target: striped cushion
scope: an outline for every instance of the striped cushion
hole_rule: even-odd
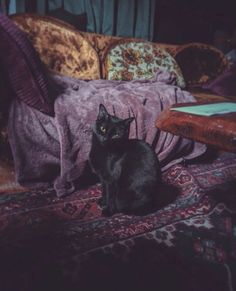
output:
[[[53,97],[49,89],[49,83],[42,64],[37,54],[32,45],[25,35],[9,18],[2,14],[0,14],[0,37],[1,41],[0,52],[0,60],[2,69],[5,73],[13,93],[15,96],[28,105],[37,109],[44,113],[53,115]]]

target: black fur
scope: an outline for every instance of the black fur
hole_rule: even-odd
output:
[[[113,215],[114,213],[121,212],[127,214],[144,215],[152,211],[157,207],[158,189],[161,183],[161,173],[159,163],[156,154],[146,142],[136,139],[128,139],[130,124],[134,118],[121,119],[115,116],[109,114],[104,106],[100,104],[98,116],[93,128],[92,144],[90,154],[90,164],[93,170],[98,176],[102,184],[102,197],[100,201],[100,205],[103,209],[103,214],[108,215]]]

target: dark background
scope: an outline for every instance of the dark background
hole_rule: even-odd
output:
[[[178,43],[197,42],[212,43],[215,30],[223,29],[231,33],[236,24],[236,0],[157,0],[156,8],[154,41],[180,44]]]

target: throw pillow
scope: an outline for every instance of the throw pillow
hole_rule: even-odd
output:
[[[149,79],[153,77],[158,70],[167,71],[171,73],[175,76],[178,86],[184,88],[185,84],[181,71],[173,57],[163,48],[159,48],[150,42],[140,41],[119,40],[108,48],[105,57],[105,64],[104,62],[105,70],[105,78],[112,80],[126,80]]]
[[[222,52],[212,46],[206,44],[196,43],[191,43],[186,45],[181,46],[174,55],[175,59],[180,67],[188,87],[200,86],[205,83],[209,81],[214,79],[225,71],[228,67],[228,61]]]
[[[63,75],[80,79],[84,79],[88,80],[100,78],[100,67],[99,58],[96,51],[89,42],[79,32],[72,28],[68,24],[49,17],[30,14],[22,14],[18,15],[13,15],[12,18],[21,29],[26,32],[34,47],[35,48],[44,64],[53,72],[58,73]]]

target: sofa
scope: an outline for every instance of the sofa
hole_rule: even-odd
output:
[[[0,284],[2,290],[106,290],[193,290],[234,290],[236,286],[236,255],[235,222],[236,206],[235,193],[236,171],[236,154],[220,151],[209,147],[205,154],[193,160],[175,164],[163,173],[163,180],[167,187],[173,187],[177,195],[176,199],[158,211],[142,217],[117,214],[111,217],[103,217],[97,203],[101,195],[101,187],[99,183],[87,185],[71,194],[64,197],[56,197],[54,188],[42,189],[30,189],[20,186],[14,179],[14,170],[8,143],[6,126],[2,126],[1,140],[2,158],[0,166],[1,175],[0,202],[0,258]],[[227,60],[219,51],[208,45],[195,43],[181,46],[147,43],[140,40],[98,35],[79,31],[67,24],[51,18],[28,14],[10,16],[12,20],[25,32],[47,69],[58,74],[85,80],[97,79],[130,80],[135,77],[142,79],[151,77],[155,70],[159,69],[171,71],[171,82],[177,82],[178,86],[191,92],[198,101],[211,101],[234,100],[234,96],[221,96],[202,90],[202,85],[214,80],[229,68]],[[151,53],[155,54],[156,66],[146,66],[142,63],[142,72],[138,66],[140,55],[133,52],[138,47],[145,54],[148,65],[153,62]],[[190,68],[191,58],[184,58],[190,53],[194,60]],[[200,57],[196,59],[198,50]]]

